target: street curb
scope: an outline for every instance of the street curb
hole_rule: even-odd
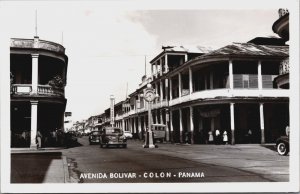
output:
[[[70,178],[68,168],[67,157],[66,156],[62,156],[63,165],[64,175],[64,183],[70,183]]]

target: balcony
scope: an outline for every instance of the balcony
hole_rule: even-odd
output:
[[[257,89],[258,87],[258,75],[256,74],[234,74],[233,77],[233,87],[236,88],[253,89]],[[274,88],[274,78],[278,76],[279,75],[262,75],[262,88],[266,89],[270,89]]]
[[[64,54],[65,52],[65,48],[61,45],[53,42],[42,40],[37,39],[38,41],[33,40],[35,39],[26,39],[12,38],[10,43],[10,47],[13,48],[28,48],[41,49],[50,51]]]
[[[256,89],[247,89],[247,90],[239,88],[232,89],[232,90],[228,88],[224,88],[222,89],[204,90],[202,91],[194,92],[190,95],[188,95],[178,98],[173,99],[169,101],[169,105],[172,106],[180,104],[188,101],[199,100],[212,99],[217,98],[221,100],[223,98],[229,98],[242,97],[240,98],[249,97],[287,97],[291,96],[289,90],[279,89],[264,89],[260,90]]]
[[[62,89],[54,88],[48,85],[38,85],[38,89],[37,94],[39,95],[56,96],[64,96],[64,89]],[[27,95],[32,94],[32,85],[30,84],[13,84],[12,87],[12,94],[19,95]]]

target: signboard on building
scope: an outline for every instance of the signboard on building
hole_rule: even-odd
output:
[[[72,116],[72,112],[65,112],[65,117],[69,117]]]
[[[114,125],[114,97],[115,96],[111,95],[110,100],[111,100],[110,115],[111,119],[110,122],[111,125]]]

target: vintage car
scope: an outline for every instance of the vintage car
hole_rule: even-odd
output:
[[[282,136],[276,140],[276,145],[277,151],[279,155],[287,155],[289,152],[289,137],[287,136]]]
[[[92,131],[91,133],[90,131],[89,137],[89,141],[90,145],[94,144],[94,143],[98,144],[100,142],[100,138],[102,131]]]
[[[126,137],[125,137],[122,129],[115,127],[105,127],[100,137],[100,147],[103,148],[104,146],[107,147],[111,145],[120,146],[124,148],[128,147],[127,146],[127,141]]]
[[[162,124],[152,124],[152,128],[154,135],[154,142],[161,141],[159,142],[163,142],[165,138],[166,133],[165,131],[166,125]]]
[[[132,139],[133,137],[132,133],[129,131],[124,131],[124,136],[128,139]]]

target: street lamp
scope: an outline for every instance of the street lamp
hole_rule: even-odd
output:
[[[155,94],[155,89],[153,89],[151,84],[149,82],[147,85],[147,88],[144,89],[143,94],[139,95],[142,97],[148,102],[148,130],[146,133],[145,144],[142,146],[145,148],[157,148],[158,146],[154,144],[153,135],[153,133],[151,129],[152,122],[151,107],[152,102],[157,98],[158,98],[158,94]]]

